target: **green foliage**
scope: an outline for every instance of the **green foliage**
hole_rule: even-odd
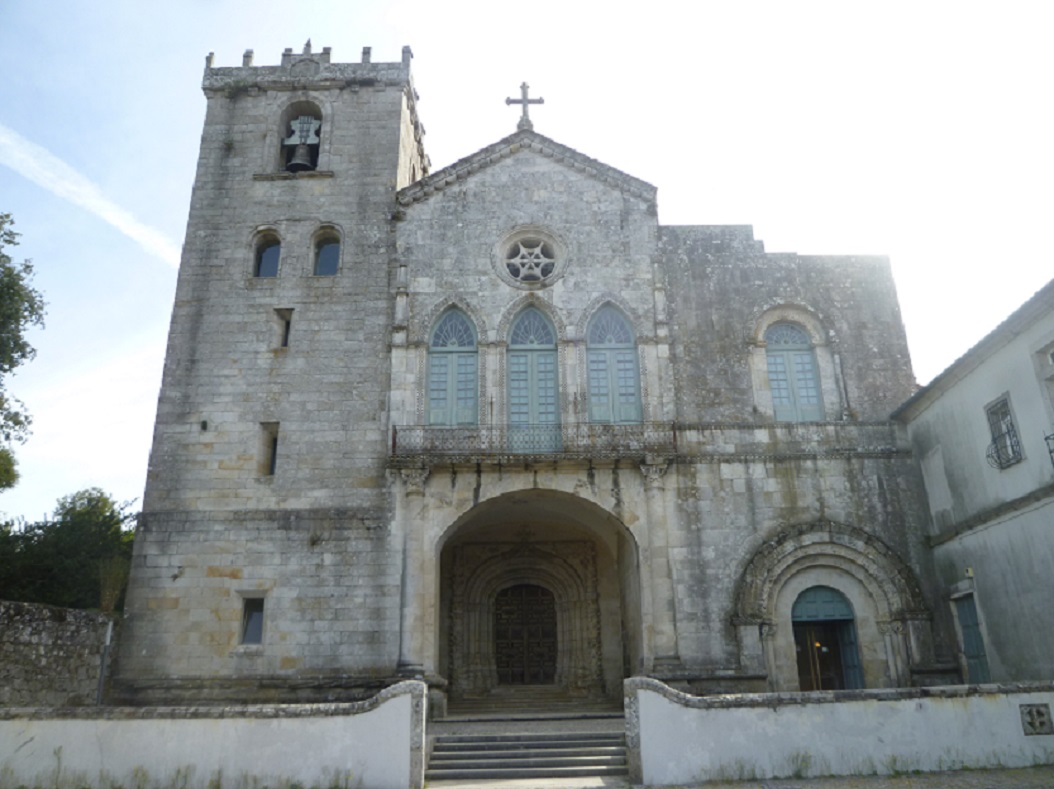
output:
[[[13,222],[10,214],[0,212],[0,440],[7,444],[26,441],[31,420],[20,401],[6,391],[6,377],[16,368],[34,357],[35,351],[26,338],[27,329],[34,325],[43,326],[45,306],[42,296],[31,285],[33,269],[29,262],[16,263],[4,250],[17,245],[18,234],[11,229]],[[18,479],[10,446],[0,448],[0,490],[12,487]]]
[[[90,488],[58,500],[52,519],[37,523],[0,525],[0,566],[5,569],[0,575],[0,599],[41,603],[74,608],[99,608],[110,611],[120,607],[132,550],[134,515],[128,512],[128,505],[119,506],[99,488]]]
[[[5,447],[0,447],[0,490],[4,490],[14,486],[17,482],[18,478],[17,464],[13,452],[9,449]]]

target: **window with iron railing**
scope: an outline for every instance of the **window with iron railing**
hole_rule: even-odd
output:
[[[1019,439],[1010,408],[1009,398],[1004,396],[987,407],[986,413],[992,439],[986,453],[987,462],[994,468],[1004,469],[1023,460],[1023,456]]]

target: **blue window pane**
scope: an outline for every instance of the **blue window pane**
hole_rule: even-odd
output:
[[[314,274],[318,276],[333,276],[337,274],[339,266],[340,252],[340,243],[332,240],[319,245],[317,249]]]
[[[254,274],[256,277],[269,278],[277,277],[278,275],[280,252],[281,247],[279,243],[271,243],[262,247],[258,250]]]
[[[818,371],[810,337],[801,327],[785,323],[778,323],[770,327],[765,334],[768,376],[776,421],[806,422],[823,420],[824,416]]]

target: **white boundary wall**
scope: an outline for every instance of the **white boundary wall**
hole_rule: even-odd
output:
[[[628,744],[634,779],[647,785],[666,785],[717,780],[836,775],[888,774],[909,771],[935,771],[962,768],[1015,767],[1054,763],[1054,734],[1027,734],[1021,705],[1047,705],[1047,726],[1054,703],[1054,684],[962,686],[887,690],[735,695],[694,698],[652,679],[632,678],[625,681]]]
[[[255,786],[276,787],[295,782],[306,786],[382,789],[419,789],[423,785],[424,731],[426,684],[412,680],[396,684],[363,703],[177,708],[0,709],[0,786],[99,787],[175,787],[196,789],[244,789]]]

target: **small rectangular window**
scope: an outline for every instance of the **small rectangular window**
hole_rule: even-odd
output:
[[[285,348],[289,347],[293,309],[289,308],[277,308],[274,310],[277,323],[277,347],[281,348]]]
[[[1003,469],[1020,462],[1023,458],[1019,439],[1011,411],[1009,398],[1004,396],[990,404],[986,409],[986,414],[992,441],[986,453],[988,462],[993,467]]]
[[[261,423],[261,437],[259,473],[263,476],[275,476],[277,467],[279,440],[279,422]]]
[[[240,644],[246,645],[257,645],[262,643],[264,611],[264,598],[260,597],[243,598],[243,612]]]

